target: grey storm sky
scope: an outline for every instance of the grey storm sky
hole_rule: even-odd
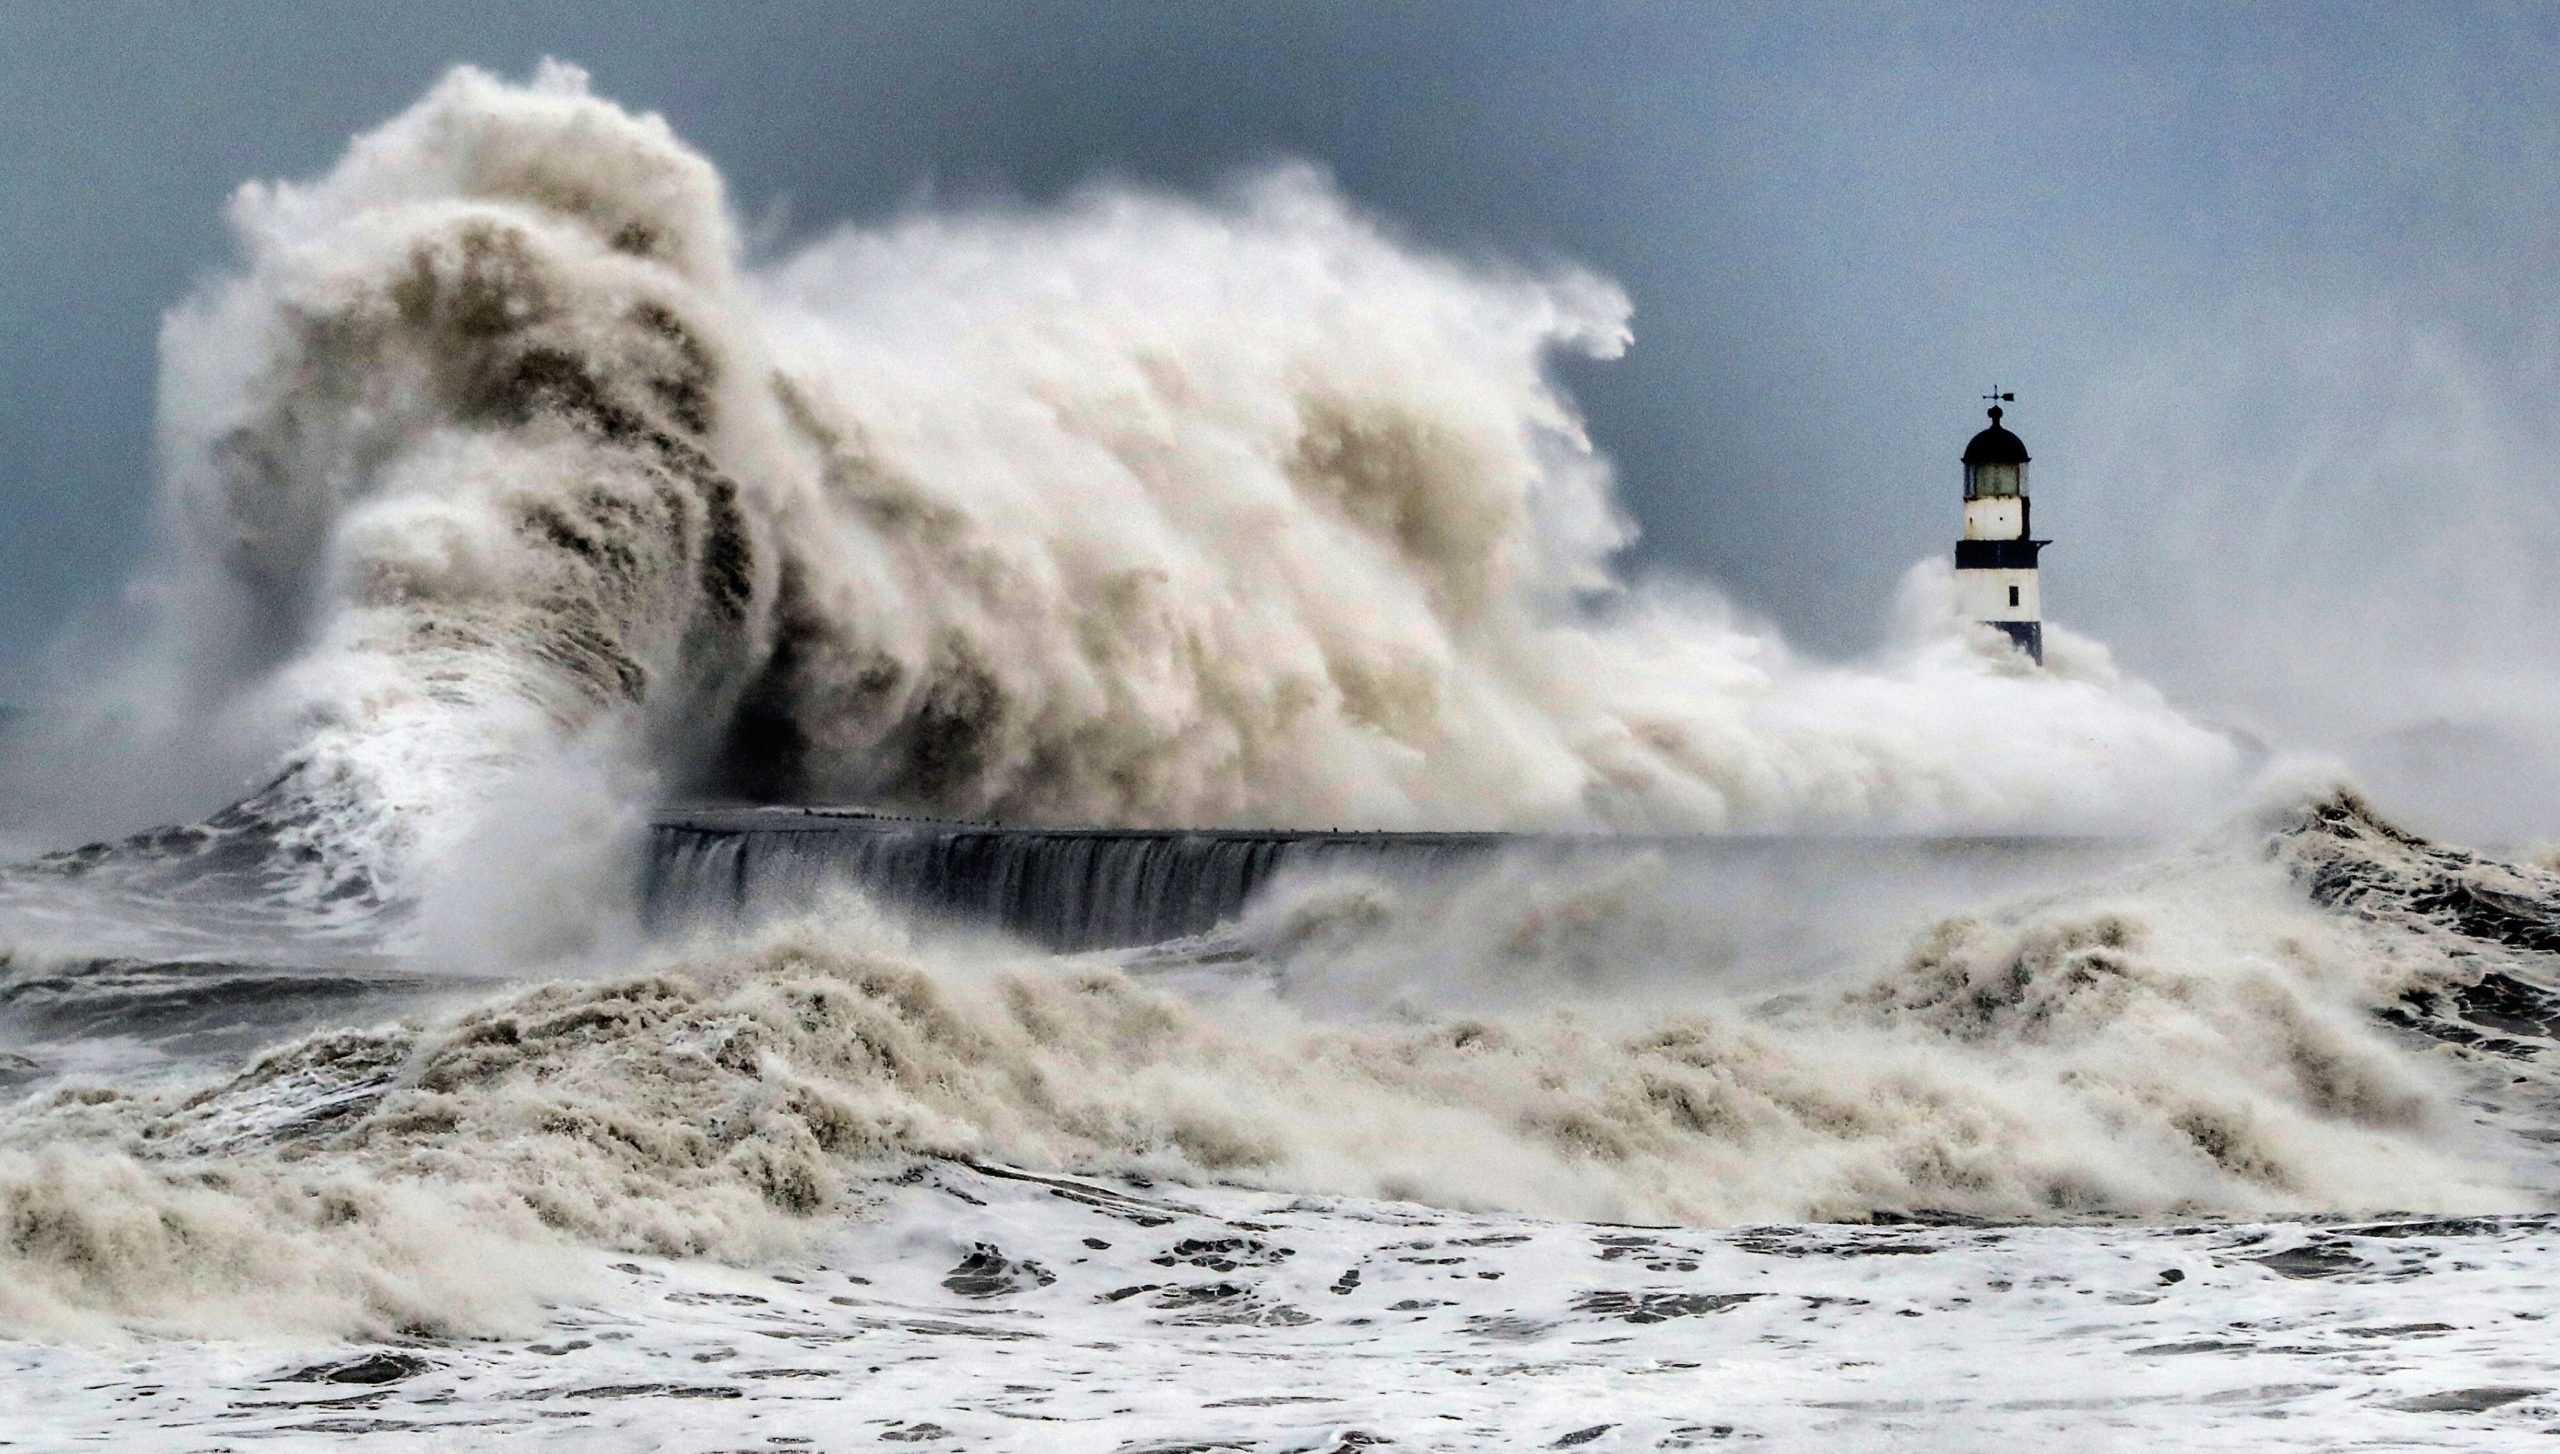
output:
[[[1632,293],[1638,344],[1625,360],[1565,368],[1645,534],[1639,570],[1703,573],[1814,652],[1846,652],[1875,637],[1900,572],[1953,536],[1957,455],[1991,383],[2020,392],[2012,420],[2035,449],[2053,611],[2201,691],[2249,677],[2245,661],[2193,664],[2181,641],[2228,570],[2285,568],[2334,580],[2394,558],[2392,462],[2458,456],[2508,493],[2447,503],[2447,590],[2475,592],[2456,557],[2481,512],[2550,495],[2544,413],[2560,316],[2546,299],[2560,242],[2560,8],[2423,5],[1776,6],[1630,3],[1136,4],[61,4],[0,0],[0,701],[29,690],[42,648],[73,615],[111,599],[143,557],[153,494],[152,400],[158,315],[231,255],[220,213],[244,179],[311,176],[458,61],[521,77],[546,54],[587,66],[600,93],[667,119],[722,168],[740,211],[794,236],[947,198],[1046,198],[1097,176],[1189,189],[1277,156],[1321,163],[1359,203],[1436,248],[1588,264]],[[2504,588],[2535,646],[2560,642],[2554,598]],[[2214,478],[2240,469],[2290,483],[2236,508]]]

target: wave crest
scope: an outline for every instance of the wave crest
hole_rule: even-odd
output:
[[[747,261],[717,172],[662,122],[597,100],[574,69],[550,65],[527,87],[460,69],[312,183],[246,187],[232,210],[243,263],[170,317],[164,340],[171,552],[141,588],[160,607],[154,647],[130,694],[167,745],[251,741],[283,763],[321,886],[395,903],[420,897],[532,762],[620,761],[612,791],[850,799],[914,811],[1035,821],[1405,826],[1974,827],[2156,824],[2208,801],[2245,757],[2057,629],[2054,672],[2025,673],[1951,619],[1942,566],[1915,572],[1895,646],[1854,668],[1811,664],[1704,592],[1628,588],[1611,563],[1632,532],[1550,359],[1626,347],[1628,299],[1590,273],[1457,260],[1403,242],[1303,166],[1250,175],[1206,201],[1097,186],[1051,209],[920,213]]]

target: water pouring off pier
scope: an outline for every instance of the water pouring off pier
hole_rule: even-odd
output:
[[[1687,863],[1732,869],[1885,867],[1913,862],[2105,853],[2122,847],[2110,839],[2044,836],[1656,835],[1474,831],[1387,832],[1266,828],[1129,828],[1012,825],[898,816],[849,807],[700,807],[664,810],[653,817],[644,895],[652,920],[664,926],[703,916],[755,916],[810,907],[831,887],[857,888],[899,908],[1001,929],[1054,949],[1076,950],[1141,945],[1204,932],[1236,917],[1256,895],[1284,873],[1366,872],[1406,879],[1426,878],[1509,853],[1582,861],[1651,853]]]

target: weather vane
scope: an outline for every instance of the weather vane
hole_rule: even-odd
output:
[[[1993,391],[1983,396],[1985,400],[1997,403],[2004,402],[2014,402],[2015,396],[2013,392],[2001,392],[1995,384]]]

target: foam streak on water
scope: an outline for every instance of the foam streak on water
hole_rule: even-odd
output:
[[[809,1263],[760,1273],[642,1257],[596,1267],[597,1301],[558,1309],[542,1337],[513,1343],[184,1345],[152,1352],[0,1346],[0,1406],[12,1435],[44,1448],[102,1436],[141,1451],[254,1438],[261,1449],[444,1448],[455,1443],[677,1451],[737,1443],[1076,1451],[1207,1448],[1279,1454],[1372,1448],[1716,1449],[1743,1443],[1864,1450],[2046,1444],[2309,1451],[2358,1445],[2521,1447],[2560,1415],[2560,1357],[2529,1331],[2549,1312],[2560,1234],[2546,1218],[2156,1228],[1795,1228],[1710,1232],[1574,1225],[1399,1205],[1058,1179],[944,1166],[924,1172]]]

